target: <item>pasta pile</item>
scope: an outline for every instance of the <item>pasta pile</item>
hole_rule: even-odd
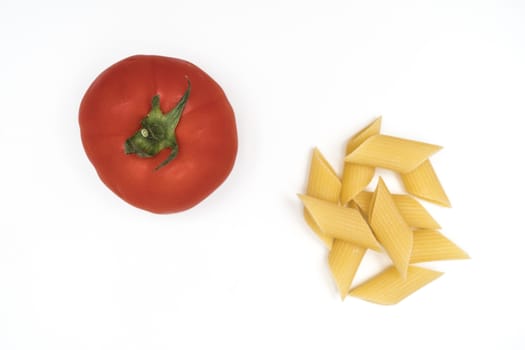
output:
[[[453,259],[468,259],[469,255],[439,232],[440,226],[413,196],[443,206],[450,207],[450,202],[428,158],[442,148],[436,145],[380,134],[381,118],[377,119],[348,140],[342,178],[339,177],[317,148],[313,151],[306,193],[299,196],[304,206],[304,217],[307,223],[329,249],[328,264],[342,299],[349,295],[380,304],[394,304],[441,276],[440,272],[412,265],[416,263]],[[359,286],[353,287],[352,282],[367,249],[386,252],[393,265]],[[365,191],[375,175],[375,168],[388,169],[400,174],[405,190],[410,194],[392,194],[380,176],[374,192]]]

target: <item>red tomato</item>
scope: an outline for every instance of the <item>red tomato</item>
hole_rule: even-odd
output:
[[[157,56],[132,56],[113,65],[99,75],[86,92],[80,105],[79,120],[82,141],[86,153],[102,180],[113,192],[132,205],[156,213],[173,213],[193,207],[209,195],[227,178],[233,166],[237,151],[237,135],[234,113],[221,87],[203,71],[191,63],[179,59]]]

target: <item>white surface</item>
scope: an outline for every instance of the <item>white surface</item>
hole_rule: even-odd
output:
[[[57,1],[1,1],[0,6],[0,72],[2,173],[0,248],[0,350],[50,349],[264,349],[281,348],[428,349],[485,348],[514,349],[525,348],[523,265],[524,242],[523,207],[523,121],[525,117],[525,9],[521,1],[480,1],[392,2],[278,1],[209,1],[159,2],[95,1],[81,5]],[[318,146],[338,170],[346,138],[381,113],[385,132],[445,146],[432,160],[455,207],[448,210],[428,205],[429,210],[443,224],[443,232],[471,254],[472,260],[432,264],[446,275],[396,306],[383,307],[350,298],[341,303],[326,264],[326,251],[304,224],[296,193],[304,190],[311,147]],[[137,210],[117,198],[99,181],[81,146],[77,118],[78,105],[85,90],[99,72],[117,60],[139,53],[181,57],[196,63],[222,84],[236,112],[240,144],[236,167],[225,184],[197,208],[176,215],[160,216]]]

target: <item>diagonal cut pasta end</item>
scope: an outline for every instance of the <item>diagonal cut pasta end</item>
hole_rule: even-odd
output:
[[[333,202],[338,202],[339,200],[341,188],[341,181],[332,167],[321,153],[317,147],[313,151],[311,160],[306,193],[311,196],[321,199]]]
[[[381,127],[382,117],[380,116],[373,121],[368,125],[352,136],[348,141],[346,147],[346,154],[351,153],[367,139],[371,136],[376,135],[380,133]]]
[[[312,230],[328,249],[331,249],[333,242],[333,238],[326,235],[322,233],[321,229],[319,227],[315,222],[311,215],[306,208],[305,208],[303,213],[305,221]]]
[[[406,191],[417,197],[442,206],[451,207],[451,204],[435,172],[430,160],[427,160],[410,172],[401,175]]]
[[[335,239],[328,256],[328,263],[333,277],[336,283],[342,300],[348,295],[353,279],[367,249],[352,244],[342,240]]]
[[[414,230],[414,237],[413,248],[410,260],[411,263],[416,263],[433,261],[444,260],[466,259],[470,259],[470,256],[458,246],[438,231],[434,230]]]
[[[403,278],[398,272],[395,267],[392,266],[350,291],[350,296],[357,297],[370,302],[385,305],[392,305],[398,303],[410,295],[444,274],[442,272],[414,266],[408,266],[406,278]]]
[[[409,195],[403,194],[394,194],[392,196],[400,212],[407,223],[410,227],[420,229],[437,229],[441,228],[440,225],[420,203],[416,199]]]

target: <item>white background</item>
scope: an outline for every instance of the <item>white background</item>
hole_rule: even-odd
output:
[[[521,1],[302,1],[91,1],[81,5],[68,2],[2,0],[0,7],[1,194],[0,199],[0,349],[243,349],[302,348],[333,349],[433,349],[482,348],[519,349],[525,347],[523,267],[524,239],[523,211],[525,90],[525,6]],[[453,204],[452,210],[426,205],[443,227],[444,233],[471,254],[472,260],[430,264],[445,272],[444,276],[394,307],[377,306],[351,297],[341,302],[326,263],[327,251],[302,221],[302,208],[295,194],[304,190],[311,149],[317,145],[339,172],[346,139],[378,115],[383,115],[383,132],[445,146],[432,160]],[[82,94],[99,72],[118,60],[137,53],[173,56],[190,60],[211,74],[224,88],[237,114],[239,150],[236,166],[227,181],[200,205],[183,213],[160,216],[141,211],[121,201],[102,184],[85,155],[80,141],[77,114]],[[370,256],[357,278],[360,282],[384,262]],[[396,189],[396,179],[387,175],[388,184]]]

